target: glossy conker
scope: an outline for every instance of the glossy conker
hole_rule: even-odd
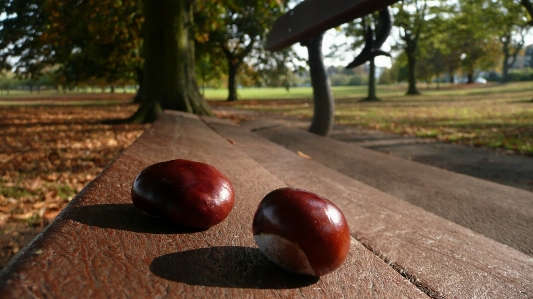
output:
[[[287,187],[275,190],[266,195],[260,203],[253,220],[253,230],[254,238],[260,250],[272,261],[288,271],[315,276],[320,276],[335,270],[343,263],[347,256],[350,248],[350,234],[347,222],[341,211],[330,201],[318,195],[299,189]]]
[[[232,185],[228,179],[214,167],[208,164],[187,160],[177,159],[151,165],[140,172],[134,181],[131,193],[133,204],[141,210],[150,215],[164,219],[179,226],[202,229],[211,227],[223,221],[230,213],[234,204],[234,191]]]

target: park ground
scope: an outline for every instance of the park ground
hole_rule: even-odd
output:
[[[365,87],[334,87],[336,101],[336,127],[332,137],[408,158],[419,157],[421,162],[445,168],[449,162],[460,156],[469,174],[532,191],[533,181],[528,181],[524,161],[533,164],[533,82],[501,84],[443,86],[438,90],[434,87],[422,90],[423,96],[404,96],[405,86],[380,86],[377,92],[383,101],[367,103],[359,102],[365,95]],[[150,125],[136,124],[103,124],[104,120],[126,118],[138,107],[131,103],[132,93],[57,94],[53,92],[34,94],[12,92],[8,95],[0,96],[0,267],[4,266],[8,260],[47,225],[89,181],[93,179]],[[218,116],[238,122],[261,117],[274,119],[303,128],[308,125],[312,112],[312,92],[310,88],[282,89],[240,89],[241,100],[234,102],[223,101],[226,90],[206,90],[206,96]],[[438,155],[447,149],[447,156]]]

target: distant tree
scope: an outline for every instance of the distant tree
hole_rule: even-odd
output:
[[[142,60],[140,52],[142,41],[140,33],[143,20],[142,9],[142,2],[138,0],[113,0],[97,1],[91,0],[73,1],[47,0],[44,8],[49,14],[49,29],[45,31],[43,42],[53,45],[56,58],[54,63],[62,63],[63,67],[60,69],[67,81],[76,85],[91,77],[102,78],[108,85],[112,86],[120,80],[135,78],[142,65]]]
[[[461,52],[461,63],[463,71],[467,76],[467,83],[474,83],[474,77],[476,70],[493,68],[498,64],[501,58],[501,50],[496,32],[494,28],[495,24],[490,22],[490,10],[486,7],[482,10],[483,4],[480,0],[462,0],[460,3],[460,12],[450,20],[456,25],[451,29],[453,33],[453,40],[458,46]]]
[[[134,76],[142,61],[139,51],[141,42],[140,31],[142,20],[142,6],[140,0],[108,0],[102,1],[86,0],[78,1],[42,0],[12,0],[0,2],[0,11],[5,13],[7,17],[0,22],[0,47],[5,50],[0,51],[0,60],[12,67],[18,75],[38,79],[42,70],[54,65],[62,65],[58,70],[65,78],[64,83],[77,85],[91,77],[104,78],[110,85],[120,79]]]
[[[335,45],[332,53],[328,54],[329,57],[337,56],[341,53],[350,53],[347,55],[353,56],[357,59],[365,45],[368,26],[375,26],[372,14],[362,18],[356,19],[349,22],[341,27],[341,34],[347,37],[347,41],[345,45]],[[372,82],[370,79],[373,75],[375,78],[375,70],[374,59],[372,58],[369,62],[372,66],[370,69],[368,76],[369,80],[367,80],[368,84],[368,91],[369,97],[372,93],[374,99],[377,100],[375,93],[375,81]],[[345,80],[348,84],[350,79],[345,76],[336,76],[336,78],[332,78],[332,85],[341,85],[340,80]],[[359,67],[364,67],[365,63]]]
[[[288,1],[272,0],[260,0],[256,1],[238,0],[217,0],[215,1],[204,1],[196,3],[198,24],[199,26],[198,31],[206,34],[206,43],[219,48],[225,56],[227,61],[228,81],[228,101],[232,101],[237,100],[237,76],[246,57],[255,49],[262,46],[269,29],[277,18],[283,14],[285,7],[284,3]]]
[[[416,66],[419,53],[419,41],[423,35],[427,34],[426,28],[427,26],[427,16],[429,12],[428,0],[404,0],[398,2],[395,6],[398,10],[395,16],[395,25],[401,30],[399,35],[401,40],[400,46],[405,52],[407,57],[409,70],[409,76],[408,81],[409,85],[407,94],[413,95],[420,94],[420,93],[416,85]]]
[[[407,56],[404,51],[394,59],[391,67],[389,71],[389,75],[394,81],[395,82],[399,83],[400,82],[405,82],[409,80],[409,69],[407,60]]]
[[[290,48],[275,52],[266,51],[261,45],[252,51],[252,55],[246,59],[247,64],[250,65],[255,72],[256,76],[254,80],[256,86],[282,87],[289,90],[294,76],[293,72],[301,70],[304,68],[294,63],[298,60],[296,53]]]
[[[362,100],[365,101],[379,101],[376,92],[376,74],[375,57],[377,52],[388,37],[391,26],[391,21],[392,19],[390,13],[386,14],[384,18],[380,18],[379,14],[383,13],[376,12],[358,20],[347,23],[343,30],[347,36],[354,37],[359,37],[354,39],[350,45],[350,48],[354,49],[360,47],[364,42],[365,46],[358,56],[346,67],[350,68],[363,62],[359,60],[367,51],[371,54],[364,60],[368,60],[369,64],[368,85],[368,96]],[[379,51],[381,56],[386,53],[382,51]],[[382,34],[380,36],[380,30],[383,30]],[[379,38],[379,42],[375,40]]]
[[[490,18],[488,18],[493,25],[491,28],[495,30],[495,34],[498,36],[503,54],[502,69],[502,82],[507,82],[508,80],[509,69],[515,64],[518,54],[523,48],[525,44],[525,38],[530,29],[530,25],[528,22],[526,9],[522,6],[516,5],[515,0],[502,0],[495,2],[489,1],[485,5],[488,9],[483,10],[486,12],[490,9]]]
[[[454,14],[454,7],[442,5],[431,9],[432,18],[427,21],[427,36],[419,41],[419,60],[416,67],[417,73],[417,77],[429,84],[435,77],[437,80],[437,89],[440,88],[441,75],[448,72],[453,76],[454,71],[460,67],[460,59],[461,53],[457,48],[452,37],[455,25],[451,18]]]
[[[11,87],[15,84],[16,79],[14,74],[13,73],[9,71],[3,70],[4,71],[0,71],[0,94],[4,94],[4,90],[8,95],[10,92]]]
[[[227,65],[225,62],[225,57],[219,48],[212,48],[206,41],[202,39],[203,37],[196,34],[195,52],[196,60],[196,76],[202,89],[202,95],[204,95],[206,86],[221,86],[223,77],[227,72]]]
[[[42,36],[49,25],[48,20],[50,13],[43,9],[46,1],[44,0],[5,0],[0,2],[0,14],[4,14],[5,18],[0,21],[0,69],[13,69],[15,74],[22,75],[27,78],[38,78],[42,69],[53,55],[52,45],[47,45],[42,42]]]

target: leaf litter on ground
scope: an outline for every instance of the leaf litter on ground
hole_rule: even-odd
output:
[[[132,95],[127,96],[119,103],[103,105],[95,105],[108,100],[105,95],[91,97],[94,105],[50,105],[49,101],[46,106],[0,106],[0,268],[29,241],[53,220],[75,195],[138,137],[150,125],[136,124],[103,124],[102,120],[115,119],[123,119],[131,115],[138,106],[129,103]],[[70,101],[66,97],[61,103]],[[39,100],[32,99],[32,103]]]

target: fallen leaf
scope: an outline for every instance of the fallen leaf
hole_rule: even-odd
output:
[[[300,151],[295,152],[301,157],[303,157],[303,158],[311,160],[312,158],[312,157]]]
[[[12,215],[8,214],[0,213],[0,227],[4,226],[10,217]]]
[[[47,203],[43,201],[39,202],[38,202],[32,205],[34,206],[31,206],[35,209],[39,209],[46,205]]]
[[[107,145],[113,147],[117,146],[118,144],[118,142],[114,139],[108,139],[107,141]]]
[[[60,212],[60,210],[56,210],[52,211],[46,211],[48,212],[44,213],[43,218],[45,218],[47,220],[53,220]]]
[[[19,214],[11,215],[11,218],[17,220],[27,220],[33,216],[34,214],[34,212],[32,211],[22,214]]]
[[[7,206],[0,206],[0,212],[9,214],[11,212],[12,208],[13,207]]]

